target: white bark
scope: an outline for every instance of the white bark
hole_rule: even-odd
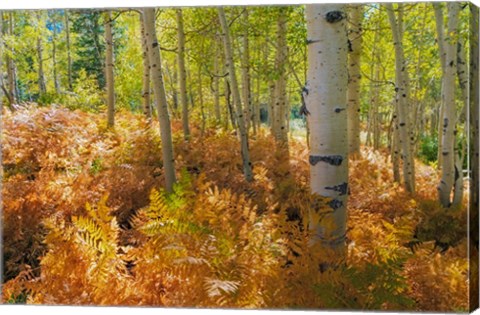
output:
[[[437,42],[439,50],[440,59],[442,70],[442,91],[443,89],[443,78],[446,66],[445,63],[444,35],[443,11],[441,3],[436,2],[432,3],[434,10],[435,17],[437,38]],[[443,97],[438,106],[438,117],[437,121],[438,123],[437,127],[438,131],[438,151],[437,156],[438,168],[440,169],[442,165],[443,156],[442,155],[442,136],[443,138],[442,130],[442,126],[444,110]]]
[[[110,128],[114,126],[115,103],[114,86],[114,65],[113,46],[112,23],[112,18],[111,11],[105,12],[105,40],[106,44],[105,61],[105,76],[106,80],[107,100],[107,124]]]
[[[221,27],[222,27],[224,43],[225,55],[231,86],[233,96],[233,100],[235,108],[235,113],[236,123],[238,127],[240,137],[243,168],[244,176],[247,181],[252,181],[253,179],[252,167],[250,159],[250,154],[248,144],[248,133],[245,124],[245,118],[243,112],[242,103],[236,76],[235,67],[233,56],[229,27],[226,20],[225,12],[223,7],[219,7],[218,10]]]
[[[403,162],[403,176],[405,189],[409,192],[414,193],[415,191],[415,176],[414,169],[415,169],[411,142],[413,138],[409,116],[409,91],[406,65],[403,48],[402,40],[402,33],[401,14],[399,13],[398,22],[393,9],[392,3],[386,4],[387,12],[392,30],[395,52],[395,62],[396,98],[396,105],[398,116],[398,135],[399,147],[403,150],[401,155]]]
[[[218,74],[220,66],[219,68],[220,51],[218,43],[217,45],[217,40],[218,36],[215,36],[214,47],[215,51],[214,66],[213,72],[214,72],[213,80],[214,98],[214,103],[215,117],[217,124],[221,124],[221,119],[220,98],[220,90],[219,92],[220,87]]]
[[[145,35],[145,29],[144,25],[143,14],[139,14],[141,27],[142,54],[143,65],[142,88],[142,106],[143,112],[147,119],[151,119],[152,114],[151,107],[150,78],[150,65],[148,51],[148,46],[147,39]]]
[[[68,84],[70,92],[73,88],[72,69],[72,62],[70,46],[70,36],[69,23],[68,10],[64,10],[65,14],[64,16],[65,20],[65,28],[66,34],[65,32],[66,40],[67,60],[67,68]]]
[[[287,104],[286,87],[287,83],[286,70],[288,54],[287,50],[288,48],[286,38],[287,32],[288,8],[284,7],[280,7],[279,10],[277,24],[277,47],[275,61],[275,68],[279,77],[275,82],[273,110],[274,128],[274,135],[276,142],[282,146],[288,145],[287,111]]]
[[[363,5],[359,4],[351,5],[349,24],[350,25],[348,34],[350,46],[348,69],[349,78],[348,85],[348,129],[349,151],[350,155],[356,155],[360,154],[360,87],[361,73],[360,68],[362,44],[362,32],[363,10]]]
[[[164,82],[162,72],[161,58],[160,51],[155,28],[155,8],[145,8],[143,9],[145,28],[145,34],[147,38],[149,58],[151,70],[151,76],[153,84],[153,89],[156,102],[158,118],[159,119],[162,148],[163,166],[165,177],[166,190],[169,192],[173,192],[173,186],[176,181],[175,168],[171,130],[167,99],[165,91]]]
[[[46,88],[45,77],[43,67],[43,46],[42,35],[41,31],[43,27],[42,22],[42,15],[41,11],[36,11],[37,32],[38,32],[36,40],[36,44],[38,64],[38,74],[37,72],[38,78],[38,83],[39,93],[41,94],[45,94],[46,92]]]
[[[449,18],[447,28],[447,32],[443,42],[445,54],[445,67],[443,75],[442,96],[444,107],[443,121],[441,121],[443,127],[442,132],[442,173],[441,180],[438,186],[439,200],[444,207],[450,207],[452,203],[451,195],[456,177],[456,173],[454,148],[455,146],[455,131],[456,117],[455,94],[455,84],[457,64],[457,43],[458,27],[459,3],[452,2],[447,4],[448,14]]]
[[[182,10],[177,8],[176,13],[177,28],[178,44],[178,52],[177,59],[178,57],[179,80],[180,100],[182,108],[182,124],[184,136],[185,140],[189,140],[190,136],[189,122],[188,103],[187,99],[186,78],[187,74],[185,64],[185,40],[183,18]]]
[[[17,103],[16,93],[15,70],[15,63],[13,57],[15,54],[13,47],[7,47],[10,51],[10,57],[8,54],[6,59],[7,63],[7,74],[9,101],[10,99],[10,108],[13,109],[13,104]],[[8,16],[8,35],[13,36],[13,13],[9,11]]]
[[[57,49],[56,45],[57,37],[57,29],[56,25],[57,21],[56,16],[56,12],[55,9],[52,13],[52,17],[54,26],[53,26],[52,47],[52,60],[53,66],[52,64],[53,70],[53,76],[55,92],[57,95],[60,91],[60,85],[58,76],[57,65]]]
[[[340,4],[315,4],[306,6],[307,36],[308,47],[307,55],[308,59],[307,82],[306,88],[309,93],[304,93],[307,110],[311,113],[307,116],[310,129],[310,169],[311,189],[312,193],[331,198],[330,205],[332,212],[326,216],[333,221],[335,226],[331,227],[317,220],[318,214],[315,209],[311,209],[309,215],[310,221],[309,225],[313,234],[312,245],[319,244],[335,250],[344,251],[347,212],[348,174],[348,159],[347,114],[346,110],[347,102],[347,39],[345,6]]]
[[[247,131],[250,129],[252,117],[252,111],[251,88],[250,65],[250,60],[249,33],[249,21],[248,23],[249,15],[248,8],[245,8],[243,12],[242,11],[243,27],[244,29],[242,41],[243,45],[243,52],[241,58],[242,89],[242,94],[244,107],[245,123]]]

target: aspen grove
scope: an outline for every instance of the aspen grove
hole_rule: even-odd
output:
[[[411,3],[319,4],[276,6],[249,6],[70,9],[0,11],[0,58],[2,238],[2,302],[16,304],[120,305],[134,306],[383,310],[465,312],[478,306],[478,211],[478,124],[478,7],[464,2]]]

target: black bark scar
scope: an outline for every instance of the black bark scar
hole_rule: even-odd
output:
[[[348,183],[344,182],[344,183],[338,185],[332,186],[326,186],[325,189],[330,190],[332,190],[338,192],[340,196],[345,195],[347,194],[348,190]]]
[[[309,162],[312,166],[316,165],[319,161],[325,162],[331,165],[337,166],[341,165],[342,161],[343,161],[343,157],[339,155],[334,155],[320,156],[310,155],[309,158]]]
[[[328,23],[335,23],[341,21],[344,17],[344,15],[342,11],[331,11],[327,13],[325,18]]]
[[[342,201],[337,199],[334,199],[327,204],[334,210],[336,210],[342,207],[343,206],[343,202]]]

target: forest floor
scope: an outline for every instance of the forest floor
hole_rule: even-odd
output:
[[[183,141],[180,121],[174,119],[172,123],[176,168],[180,182],[173,195],[162,193],[163,177],[158,122],[148,124],[142,116],[124,112],[117,113],[115,130],[106,129],[103,115],[72,111],[58,107],[39,108],[34,106],[3,115],[3,187],[5,284],[3,298],[13,303],[154,305],[223,307],[391,309],[445,311],[468,310],[467,207],[445,211],[436,203],[438,171],[418,161],[416,173],[417,194],[413,197],[394,181],[387,150],[374,151],[364,147],[360,158],[349,161],[350,192],[348,203],[347,257],[345,266],[316,276],[312,276],[313,264],[304,238],[306,215],[313,199],[309,192],[308,150],[305,141],[291,140],[289,158],[274,149],[274,140],[263,130],[249,140],[255,180],[250,184],[243,179],[239,145],[235,134],[212,125],[202,132],[193,126],[191,141]]]

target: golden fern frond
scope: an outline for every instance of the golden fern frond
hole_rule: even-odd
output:
[[[209,297],[222,296],[220,295],[227,294],[234,294],[238,289],[240,284],[239,281],[232,281],[209,278],[205,278],[205,288]]]

